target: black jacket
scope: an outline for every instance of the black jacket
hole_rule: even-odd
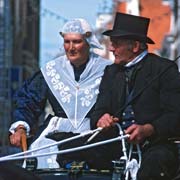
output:
[[[135,114],[135,119],[138,124],[144,124],[148,123],[152,124],[155,129],[155,137],[159,137],[165,139],[176,136],[180,133],[180,75],[178,71],[177,65],[173,62],[169,60],[165,59],[153,54],[149,54],[140,62],[140,66],[137,70],[136,75],[134,78],[134,90],[133,97],[130,103],[131,103]],[[125,93],[125,76],[123,68],[116,64],[113,64],[105,69],[105,71],[100,87],[100,92],[96,103],[95,110],[92,115],[91,127],[96,129],[96,124],[99,118],[105,113],[109,113],[114,116],[121,118],[124,107],[126,94]]]

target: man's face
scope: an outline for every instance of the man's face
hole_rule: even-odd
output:
[[[85,63],[87,61],[89,54],[89,46],[84,37],[82,36],[84,35],[74,33],[70,33],[68,34],[64,34],[64,47],[67,57],[70,61],[72,63],[76,66],[78,66]]]
[[[135,45],[136,41],[133,41],[117,37],[111,37],[110,40],[111,40],[111,44],[109,49],[113,54],[115,58],[115,64],[119,64],[124,65],[133,60],[136,56],[136,52]]]

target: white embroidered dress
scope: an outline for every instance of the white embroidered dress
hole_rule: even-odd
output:
[[[75,80],[73,68],[66,56],[66,55],[60,57],[47,63],[41,70],[46,81],[53,94],[56,98],[60,105],[64,110],[67,116],[67,118],[58,117],[56,116],[51,119],[47,127],[35,142],[33,142],[29,149],[37,148],[55,141],[45,138],[45,135],[55,130],[66,132],[81,133],[90,129],[90,118],[85,118],[87,114],[91,109],[95,103],[99,92],[99,87],[104,70],[105,66],[112,64],[112,62],[101,57],[93,53],[91,53],[89,61],[86,66],[85,70],[83,71],[78,82]],[[56,155],[53,155],[49,157],[46,156],[42,157],[38,157],[38,169],[47,168],[58,168],[59,166],[56,160]],[[47,152],[58,151],[57,145],[47,149],[35,152],[32,154],[39,154]]]

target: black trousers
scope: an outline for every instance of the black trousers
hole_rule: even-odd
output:
[[[157,143],[159,144],[154,144],[147,147],[143,150],[142,157],[142,163],[137,176],[137,180],[171,180],[176,174],[177,169],[178,165],[178,150],[176,145],[175,144]]]

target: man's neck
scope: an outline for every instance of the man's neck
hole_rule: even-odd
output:
[[[147,55],[148,51],[146,50],[144,51],[138,55],[131,61],[124,66],[126,67],[130,67],[138,63],[139,62]]]

